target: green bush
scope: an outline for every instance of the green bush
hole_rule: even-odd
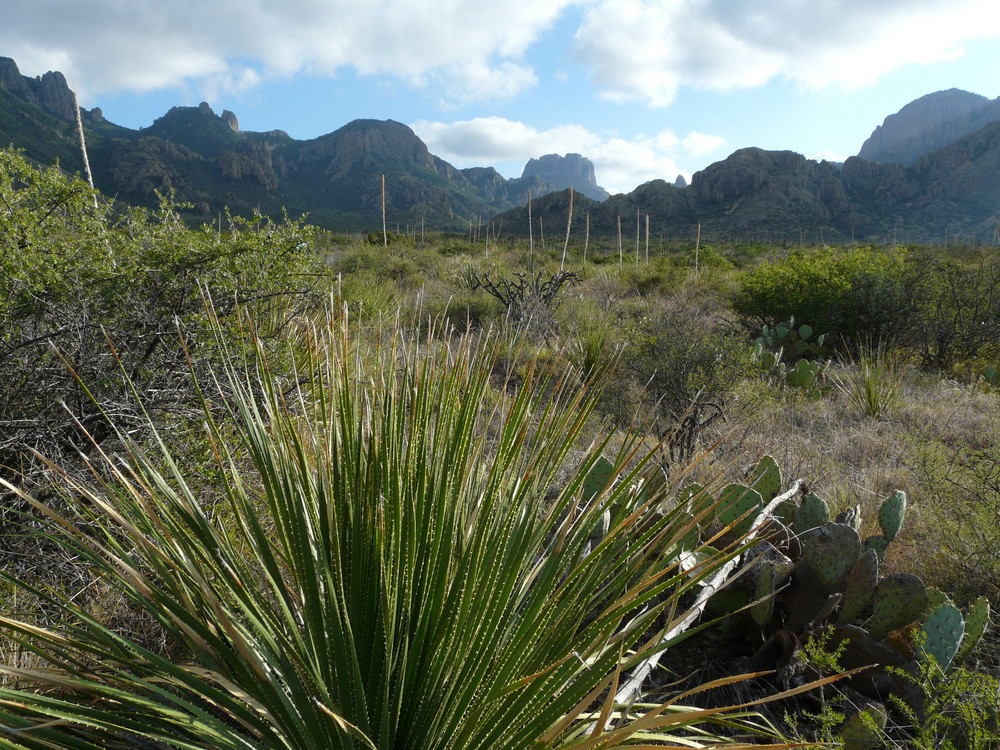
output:
[[[918,319],[910,331],[906,342],[917,352],[924,366],[945,369],[957,364],[968,365],[980,358],[1000,357],[1000,261],[992,251],[970,259],[922,257],[915,261],[912,272],[914,295],[919,305]]]
[[[80,179],[67,177],[56,168],[37,170],[16,152],[0,151],[0,376],[0,424],[5,425],[0,445],[0,466],[26,471],[34,462],[33,449],[40,450],[53,460],[75,455],[86,440],[85,431],[98,441],[113,434],[107,418],[93,406],[75,378],[79,376],[121,424],[142,430],[147,421],[121,380],[124,370],[142,396],[145,410],[166,416],[190,408],[194,394],[186,375],[192,367],[203,375],[216,356],[204,299],[211,298],[221,326],[235,328],[237,309],[254,321],[262,336],[276,336],[325,297],[329,275],[311,251],[311,230],[298,224],[231,218],[227,229],[188,229],[168,200],[155,213],[139,209],[123,210],[99,199]]]
[[[738,333],[711,321],[697,310],[686,306],[671,306],[655,315],[642,318],[629,326],[622,366],[644,393],[642,407],[648,416],[655,415],[664,434],[673,433],[670,446],[676,459],[680,460],[692,454],[702,430],[724,416],[736,386],[755,371],[752,349]]]
[[[827,334],[829,344],[851,347],[861,341],[889,341],[898,339],[913,326],[918,304],[906,272],[905,257],[900,254],[888,254],[869,249],[860,249],[847,252],[825,251],[812,253],[798,252],[779,262],[760,265],[743,277],[732,301],[733,308],[741,317],[749,332],[758,332],[763,325],[773,326],[790,319]]]

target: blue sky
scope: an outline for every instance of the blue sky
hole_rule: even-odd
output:
[[[1000,97],[1000,4],[990,0],[628,0],[281,0],[5,0],[0,55],[14,58],[25,76],[62,70],[86,107],[99,106],[110,121],[135,128],[148,125],[172,106],[209,102],[217,113],[235,111],[243,130],[283,129],[301,140],[330,132],[356,118],[393,119],[410,125],[435,153],[459,167],[494,165],[506,178],[519,176],[526,160],[547,153],[580,152],[595,162],[598,182],[613,192],[625,192],[648,180],[690,174],[744,146],[794,150],[811,158],[841,159],[856,153],[873,128],[911,99],[952,86],[993,98]]]

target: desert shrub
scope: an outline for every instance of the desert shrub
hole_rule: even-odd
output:
[[[0,150],[0,381],[0,467],[26,473],[35,463],[33,450],[41,450],[51,461],[74,455],[88,443],[85,431],[98,442],[113,437],[109,419],[142,432],[147,421],[123,381],[123,373],[131,379],[148,413],[166,415],[190,409],[194,392],[187,374],[192,367],[201,374],[217,354],[208,327],[205,298],[214,300],[216,317],[224,328],[235,327],[237,309],[254,321],[262,336],[276,338],[325,297],[328,276],[311,251],[311,230],[294,222],[231,218],[227,229],[188,229],[168,200],[156,211],[124,210],[101,200],[80,180],[67,177],[57,169],[38,170],[16,153]],[[102,401],[103,411],[93,406],[77,377]]]
[[[595,299],[581,295],[569,298],[559,311],[560,328],[566,333],[563,352],[577,376],[586,381],[607,369],[612,362],[623,343],[621,322],[614,313],[606,309]]]
[[[372,278],[393,283],[404,289],[416,289],[426,282],[427,278],[435,273],[440,256],[432,250],[415,248],[411,246],[390,245],[388,249],[376,244],[360,243],[332,254],[329,261],[330,270],[344,278],[361,273],[367,274]]]
[[[981,357],[996,357],[1000,352],[1000,263],[994,251],[972,259],[923,256],[913,264],[911,287],[919,304],[918,320],[909,332],[908,344],[916,350],[925,366],[945,369],[957,363],[968,363]]]
[[[1000,696],[1000,683],[995,676],[959,667],[943,673],[931,659],[919,665],[915,673],[898,671],[902,678],[910,681],[916,693],[921,699],[918,710],[895,695],[889,699],[904,720],[899,722],[892,733],[906,747],[916,750],[959,750],[997,747],[1000,742],[1000,712],[997,701]]]
[[[947,555],[947,563],[937,565],[937,570],[950,576],[942,582],[962,598],[970,600],[980,595],[995,596],[1000,589],[1000,448],[991,443],[978,450],[961,449],[926,440],[916,450],[916,466],[928,493],[925,503],[933,510],[933,527],[939,536],[943,554]]]
[[[706,317],[696,308],[671,303],[666,309],[638,320],[629,326],[622,366],[644,393],[642,409],[649,409],[655,414],[661,433],[675,432],[672,442],[674,457],[679,460],[693,451],[701,431],[725,416],[727,407],[738,384],[754,372],[755,365],[750,348],[739,333]]]
[[[673,258],[662,257],[653,259],[649,264],[642,262],[637,265],[628,262],[618,274],[618,280],[630,293],[643,297],[667,296],[676,292],[688,274],[686,269],[675,262]]]
[[[898,354],[887,350],[883,345],[861,345],[856,356],[849,356],[841,360],[841,371],[832,378],[835,385],[863,415],[876,419],[888,414],[898,401],[900,385],[904,374],[904,368]]]
[[[867,248],[845,252],[826,251],[813,253],[798,252],[779,262],[763,264],[743,276],[732,300],[733,308],[741,317],[749,332],[757,332],[764,325],[772,326],[792,318],[799,324],[808,324],[818,331],[826,332],[832,343],[851,347],[862,341],[894,341],[900,339],[913,325],[918,303],[913,294],[903,255],[890,255]]]
[[[421,309],[421,324],[429,323],[437,327],[442,321],[447,323],[446,328],[453,328],[460,331],[485,329],[502,315],[502,307],[496,299],[482,290],[470,291],[466,289],[461,289],[448,296],[441,294],[424,299]]]

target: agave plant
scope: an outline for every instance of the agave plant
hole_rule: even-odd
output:
[[[5,582],[65,611],[65,623],[47,628],[2,616],[0,632],[45,667],[0,665],[0,747],[53,748],[160,747],[230,749],[606,747],[680,735],[695,726],[700,744],[713,739],[705,724],[727,712],[662,705],[636,714],[612,705],[619,676],[641,657],[672,644],[660,637],[685,615],[682,597],[727,559],[718,553],[694,575],[668,562],[690,528],[681,516],[654,512],[658,500],[633,491],[645,463],[634,441],[625,440],[608,481],[591,497],[582,488],[607,440],[580,455],[575,447],[594,404],[594,392],[531,372],[516,389],[494,389],[495,347],[489,340],[449,339],[432,353],[395,337],[363,354],[348,336],[346,323],[313,340],[311,355],[291,391],[260,361],[230,366],[219,374],[226,412],[241,441],[231,444],[205,397],[207,434],[215,451],[225,500],[206,507],[164,447],[154,457],[132,444],[124,461],[96,452],[91,485],[63,474],[63,512],[9,484],[5,486],[48,517],[51,539],[83,560],[101,584],[123,592],[133,607],[147,613],[175,646],[169,659],[99,620],[80,599],[29,584],[5,570]]]

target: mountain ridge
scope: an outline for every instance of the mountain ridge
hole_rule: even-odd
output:
[[[489,166],[459,169],[433,154],[406,124],[361,118],[317,138],[298,141],[279,129],[262,133],[240,130],[236,114],[226,110],[218,116],[206,102],[196,107],[175,107],[138,132],[106,121],[99,108],[82,112],[95,184],[106,194],[139,205],[156,205],[163,195],[188,205],[185,216],[192,222],[214,221],[219,213],[307,216],[309,222],[333,231],[370,231],[381,226],[383,198],[389,227],[461,230],[495,216],[508,234],[529,233],[525,208],[530,194],[536,215],[549,226],[565,222],[569,194],[551,180],[557,177],[577,191],[577,217],[589,212],[593,235],[615,236],[619,220],[628,228],[648,215],[654,236],[691,238],[702,227],[702,237],[762,237],[791,243],[807,236],[821,242],[893,241],[927,242],[962,233],[994,236],[1000,212],[1000,125],[995,122],[903,163],[851,157],[842,165],[810,160],[794,152],[744,148],[694,174],[687,188],[656,179],[625,194],[600,199],[587,198],[583,186],[596,186],[592,162],[577,154],[548,155],[529,162],[520,178],[506,179]],[[13,145],[41,164],[58,162],[68,171],[83,171],[74,120],[66,117],[66,101],[73,98],[62,75],[52,72],[31,80],[19,74],[13,60],[0,57],[0,146]],[[909,111],[923,111],[942,96],[931,95]],[[968,94],[970,113],[989,99]],[[892,131],[900,120],[891,115],[880,128]]]
[[[859,150],[858,157],[871,161],[911,164],[923,155],[935,151],[1000,120],[1000,98],[992,100],[980,95],[953,88],[928,94],[908,103],[897,112],[886,117],[882,125],[878,125]]]

